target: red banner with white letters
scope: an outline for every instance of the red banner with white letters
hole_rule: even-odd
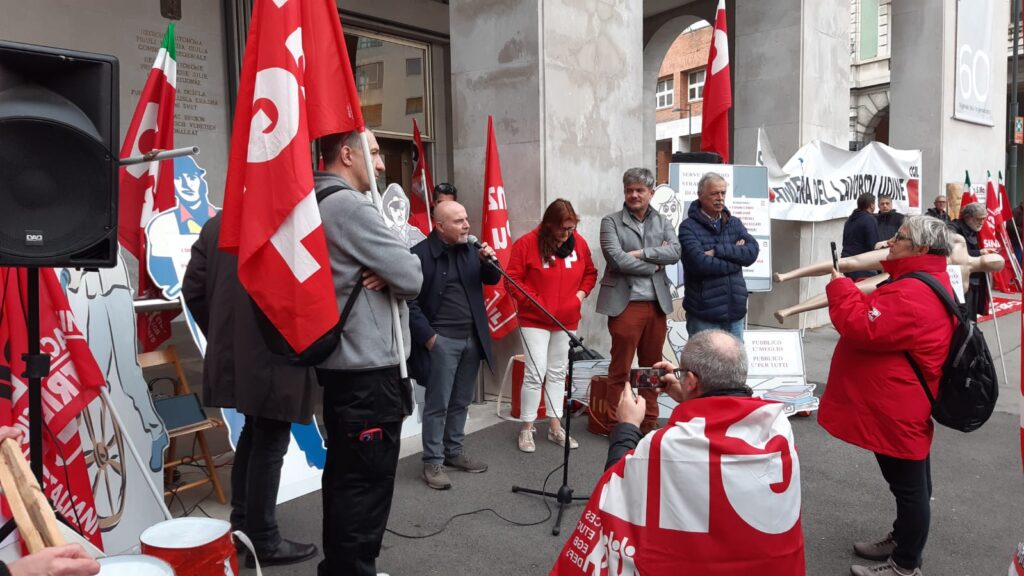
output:
[[[716,397],[685,401],[674,410],[668,426],[643,438],[638,446],[607,471],[596,486],[580,520],[558,558],[550,574],[554,576],[734,576],[738,574],[801,575],[805,573],[804,546],[800,517],[801,492],[798,457],[792,432],[782,404],[744,397]]]
[[[41,382],[43,417],[43,490],[57,512],[96,546],[102,549],[102,540],[76,418],[100,392],[105,379],[90,350],[83,334],[75,322],[68,301],[52,268],[39,269],[40,281],[39,307],[40,352],[50,356],[50,373]],[[28,352],[27,307],[27,271],[19,268],[6,268],[0,271],[3,277],[0,293],[2,312],[0,322],[0,425],[16,427],[23,431],[21,448],[29,459],[29,435],[28,379],[24,377],[25,363],[22,355]],[[4,516],[11,517],[5,499]]]
[[[493,119],[488,116],[488,136],[486,152],[482,225],[482,237],[494,250],[503,269],[507,266],[511,253],[512,240],[499,157],[493,126]],[[491,337],[498,340],[511,332],[516,326],[514,320],[516,316],[515,301],[507,294],[503,282],[496,285],[484,285],[483,291]]]

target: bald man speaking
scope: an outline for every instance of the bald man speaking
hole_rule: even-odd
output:
[[[423,458],[423,479],[429,487],[440,490],[452,488],[446,468],[475,473],[486,472],[487,464],[469,457],[464,449],[464,429],[481,359],[493,365],[491,342],[481,284],[495,285],[500,279],[500,272],[486,261],[494,256],[494,251],[484,242],[479,249],[468,243],[470,225],[465,208],[455,200],[437,204],[434,213],[434,227],[429,236],[410,250],[420,259],[423,275],[423,283],[418,297],[410,302],[410,329],[413,340],[410,373],[426,389],[422,428]]]

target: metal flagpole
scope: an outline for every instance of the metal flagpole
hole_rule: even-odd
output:
[[[1000,360],[1002,367],[1004,383],[1009,383],[1005,361],[1005,355],[1003,347],[994,304],[994,298],[992,294],[992,286],[993,286],[991,273],[986,272],[986,279],[988,283],[989,295],[989,312],[992,316],[992,320],[995,326],[996,337],[1000,355]]]
[[[400,374],[403,380],[408,379],[408,369],[406,364],[404,338],[397,300],[393,293],[390,296],[395,342],[398,349]],[[370,184],[373,201],[382,217],[384,216],[382,201],[379,191],[367,136],[364,128],[360,133],[365,166]]]
[[[425,169],[421,169],[420,175],[421,183],[421,188],[423,192],[423,198],[426,208],[426,213],[428,221],[428,229],[433,229],[430,202],[430,192],[427,188],[427,183],[425,175]]]

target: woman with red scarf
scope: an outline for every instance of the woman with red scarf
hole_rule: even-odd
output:
[[[569,200],[557,199],[548,206],[538,227],[517,240],[512,248],[507,274],[568,329],[575,331],[580,321],[582,302],[596,284],[597,274],[587,243],[576,231],[579,219]],[[524,295],[512,286],[507,290],[516,300],[525,357],[525,375],[521,395],[521,419],[523,424],[518,436],[518,448],[524,452],[535,452],[533,424],[537,417],[542,385],[549,418],[548,439],[563,447],[568,441],[571,448],[578,448],[578,443],[561,429],[560,421],[570,343],[567,335]]]

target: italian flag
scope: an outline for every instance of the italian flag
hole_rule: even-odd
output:
[[[121,167],[119,177],[119,243],[139,261],[137,297],[157,297],[158,289],[151,285],[146,265],[146,247],[145,226],[156,213],[173,208],[176,202],[173,180],[173,159]],[[140,156],[155,150],[173,149],[174,135],[174,113],[176,93],[176,54],[173,22],[169,23],[162,43],[158,51],[129,126],[120,154],[121,158]],[[145,351],[153,350],[171,336],[170,321],[179,312],[165,311],[138,315],[137,331]]]

